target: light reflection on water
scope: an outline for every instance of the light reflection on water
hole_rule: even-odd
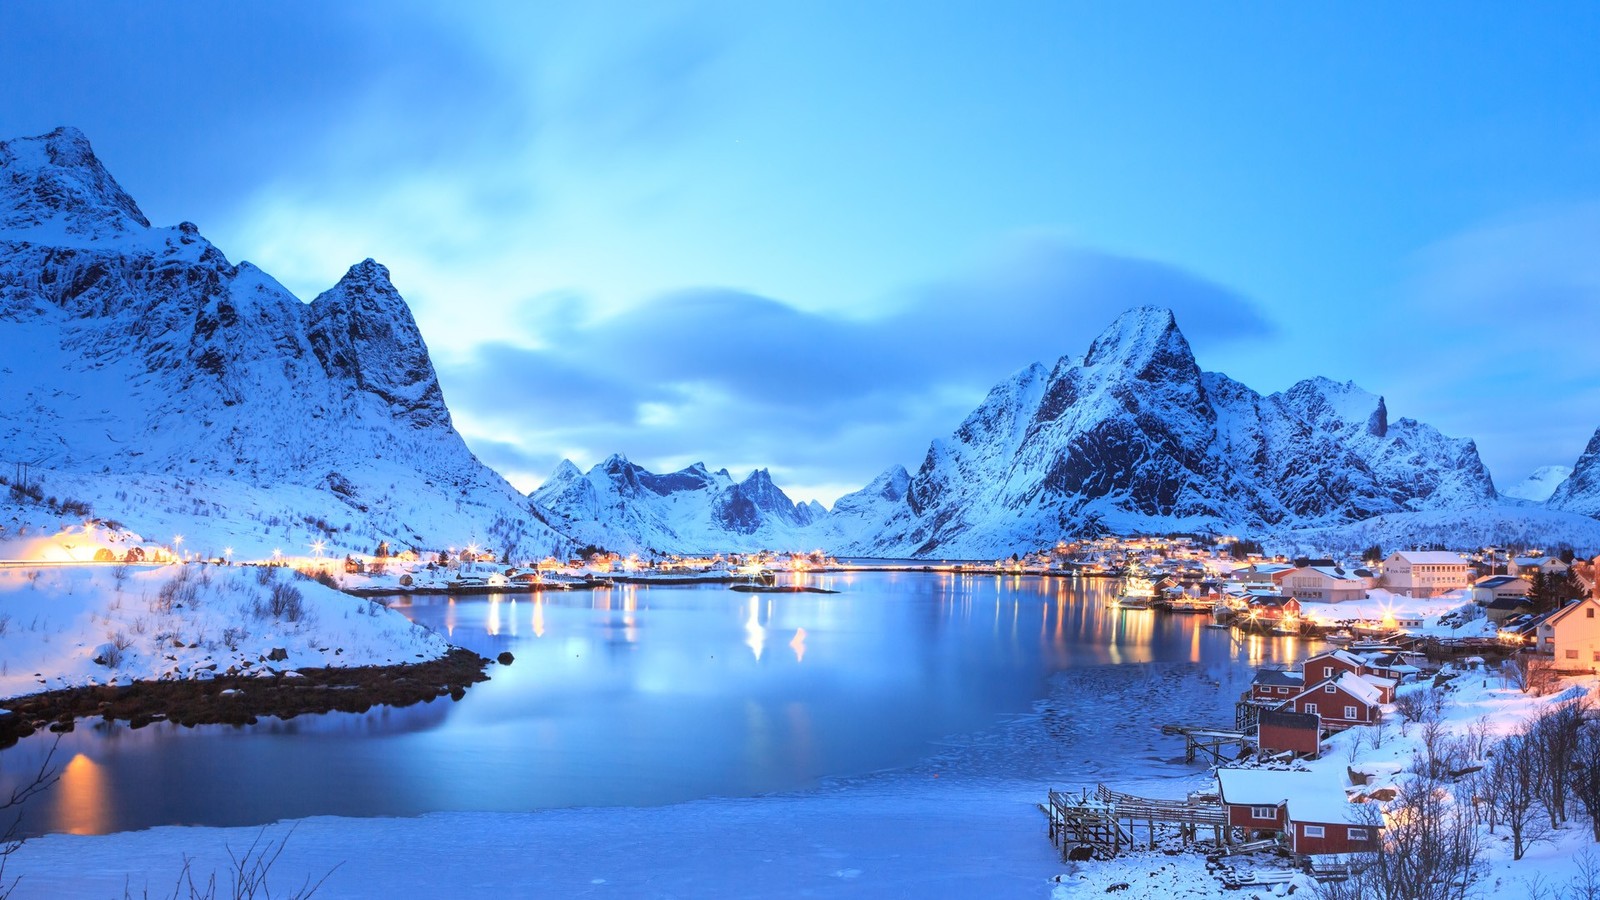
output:
[[[29,811],[29,830],[100,832],[169,824],[249,824],[314,814],[405,815],[448,809],[522,810],[573,805],[643,805],[808,788],[823,778],[910,765],[946,736],[991,730],[1002,717],[1030,711],[1054,673],[1080,667],[1183,663],[1223,672],[1300,654],[1305,648],[1290,639],[1206,629],[1204,617],[1107,608],[1107,582],[929,573],[852,573],[810,577],[840,594],[745,594],[718,586],[646,587],[461,598],[421,596],[395,598],[394,609],[486,656],[514,653],[511,667],[491,666],[492,680],[470,689],[464,701],[264,722],[257,726],[184,729],[162,723],[139,729],[88,721],[62,740],[56,761],[69,760],[60,785]],[[0,754],[0,790],[43,757],[53,737],[40,735]]]

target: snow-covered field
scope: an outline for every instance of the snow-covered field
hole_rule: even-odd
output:
[[[437,658],[449,650],[444,639],[374,602],[345,595],[287,569],[194,564],[161,566],[92,564],[0,568],[0,698],[54,689],[146,679],[207,678],[230,670],[268,672],[306,667],[383,665]],[[282,661],[266,660],[275,648],[287,651]]]

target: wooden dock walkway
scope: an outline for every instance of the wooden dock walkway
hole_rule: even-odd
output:
[[[1174,830],[1185,843],[1196,842],[1201,828],[1209,828],[1216,847],[1224,850],[1235,843],[1225,810],[1217,799],[1168,800],[1145,798],[1112,790],[1100,783],[1092,794],[1085,789],[1076,794],[1051,790],[1044,810],[1049,820],[1049,837],[1065,858],[1076,848],[1087,848],[1096,857],[1109,858],[1137,845],[1136,830],[1142,826],[1148,837],[1148,847],[1156,847],[1157,826]]]

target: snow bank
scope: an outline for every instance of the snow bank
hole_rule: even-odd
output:
[[[384,665],[438,658],[449,650],[446,640],[374,602],[349,596],[283,568],[212,566],[199,564],[158,566],[89,564],[0,568],[0,698],[55,689],[153,679],[204,679],[231,669],[271,672],[306,667]]]

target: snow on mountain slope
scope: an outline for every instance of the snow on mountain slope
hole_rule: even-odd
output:
[[[530,495],[530,501],[548,522],[576,539],[620,552],[708,553],[776,548],[802,549],[812,547],[808,527],[824,512],[817,503],[796,505],[772,482],[766,469],[753,471],[744,481],[735,482],[725,468],[712,473],[700,462],[674,473],[654,474],[616,454],[582,474],[570,461],[563,460],[548,480]]]
[[[1483,547],[1540,548],[1550,552],[1567,545],[1587,554],[1600,546],[1600,521],[1583,515],[1531,506],[1503,504],[1468,508],[1391,513],[1352,523],[1277,530],[1263,535],[1271,550],[1294,556],[1310,553],[1354,556],[1374,544],[1386,549],[1440,546],[1460,550]]]
[[[1503,496],[1538,503],[1547,502],[1557,489],[1573,472],[1572,467],[1556,465],[1538,467],[1524,480],[1502,491]]]
[[[1470,440],[1446,438],[1430,427],[1406,418],[1391,422],[1383,400],[1354,386],[1314,377],[1266,398],[1223,375],[1201,372],[1170,311],[1148,306],[1123,313],[1080,357],[1062,357],[1050,370],[1033,364],[995,388],[949,439],[936,440],[899,499],[889,476],[842,501],[823,527],[831,535],[823,544],[842,553],[891,556],[993,557],[1102,528],[1115,530],[1264,529],[1341,524],[1387,513],[1487,505],[1495,498],[1493,484]]]
[[[65,127],[47,135],[0,143],[0,338],[9,349],[0,363],[0,438],[9,462],[27,462],[47,493],[89,501],[93,512],[151,534],[204,532],[246,554],[280,545],[298,552],[319,537],[338,547],[368,551],[381,537],[398,546],[442,547],[476,542],[519,555],[541,556],[569,543],[531,516],[520,493],[475,458],[453,427],[424,342],[385,268],[369,259],[352,267],[339,283],[306,305],[250,263],[232,264],[190,224],[155,229],[95,157],[82,133]]]
[[[1570,475],[1555,488],[1548,501],[1548,507],[1594,517],[1600,517],[1600,429],[1597,429],[1572,469]]]

